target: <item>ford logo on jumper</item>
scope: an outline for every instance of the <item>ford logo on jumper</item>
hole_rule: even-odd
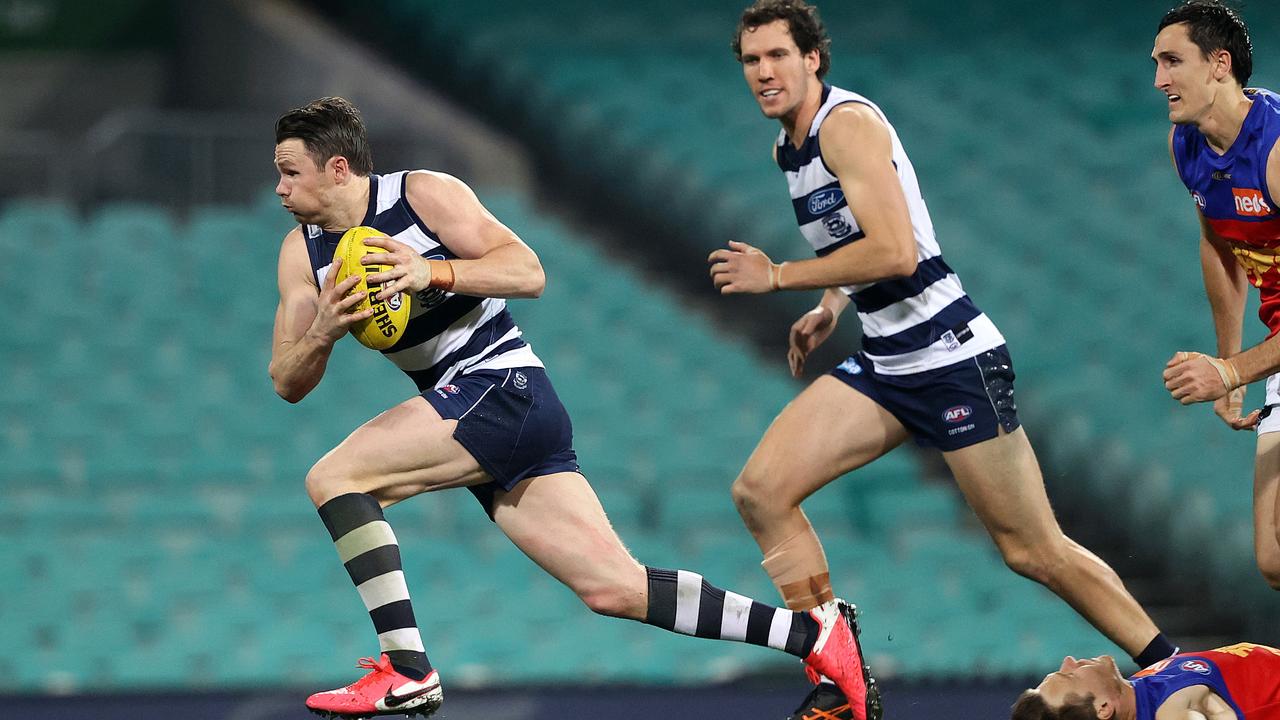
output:
[[[814,193],[809,197],[808,204],[808,210],[811,215],[821,215],[832,208],[839,204],[844,198],[843,192],[837,188],[831,188]]]

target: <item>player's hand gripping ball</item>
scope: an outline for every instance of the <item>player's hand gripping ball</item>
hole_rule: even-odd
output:
[[[391,269],[386,265],[362,265],[360,261],[365,254],[387,252],[381,248],[367,246],[364,242],[365,238],[387,235],[371,227],[359,226],[346,231],[340,240],[335,252],[335,259],[343,260],[334,283],[339,283],[351,274],[358,274],[361,278],[350,292],[355,293],[367,291],[367,296],[352,309],[353,313],[372,307],[374,313],[369,319],[353,324],[349,332],[362,344],[376,350],[385,350],[393,346],[403,334],[409,320],[411,303],[409,294],[398,293],[381,302],[373,299],[381,289],[380,285],[369,286],[366,279],[369,275]]]

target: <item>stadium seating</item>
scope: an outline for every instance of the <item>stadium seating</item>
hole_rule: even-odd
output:
[[[68,205],[18,200],[0,207],[0,248],[14,254],[34,227],[65,248],[74,301],[50,311],[56,325],[15,324],[0,352],[0,367],[9,381],[0,403],[0,584],[1,690],[336,683],[350,676],[354,659],[376,651],[369,623],[301,486],[308,467],[348,431],[413,390],[390,364],[352,342],[339,342],[324,383],[296,407],[275,398],[266,370],[275,297],[273,255],[287,224],[250,208],[198,208],[182,217],[159,207],[105,205],[83,215]],[[551,279],[542,299],[511,302],[514,315],[548,366],[576,423],[581,460],[619,531],[643,563],[695,569],[713,582],[772,602],[777,597],[728,496],[729,484],[770,419],[799,387],[668,293],[629,271],[519,197],[481,192],[489,207],[538,251]],[[887,674],[929,675],[953,672],[947,658],[982,647],[978,665],[994,673],[1014,672],[1053,653],[1052,632],[1085,632],[1069,610],[1039,588],[1005,571],[991,548],[963,527],[961,507],[952,490],[923,481],[909,452],[902,450],[807,502],[806,509],[823,534],[837,584],[868,613],[867,652]],[[787,663],[786,657],[748,646],[698,641],[591,615],[574,596],[509,545],[465,491],[450,491],[405,503],[388,511],[404,547],[406,570],[433,658],[460,682],[597,679],[700,682]],[[356,402],[339,390],[356,382],[364,387]],[[145,271],[127,255],[146,253]],[[978,625],[969,615],[1001,619]],[[476,625],[476,612],[497,621]]]

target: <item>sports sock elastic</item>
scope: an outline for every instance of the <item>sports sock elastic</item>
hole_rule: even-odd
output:
[[[1177,653],[1178,649],[1166,637],[1163,633],[1159,633],[1140,654],[1132,658],[1135,664],[1140,668],[1146,668]]]
[[[387,655],[393,667],[402,674],[418,681],[431,672],[432,667],[427,658],[416,622],[403,572],[398,544],[377,500],[367,494],[351,493],[336,497],[323,504],[318,511],[335,544],[339,555],[369,613],[378,636],[381,651]]]
[[[798,612],[771,606],[709,584],[699,574],[683,570],[670,570],[646,567],[648,579],[648,606],[645,623],[678,633],[704,638],[743,642],[778,649],[801,658],[808,656],[820,630],[818,623],[806,612]]]

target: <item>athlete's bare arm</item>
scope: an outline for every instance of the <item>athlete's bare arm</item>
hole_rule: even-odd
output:
[[[819,140],[827,168],[838,177],[851,212],[865,234],[864,238],[839,249],[824,257],[788,262],[780,284],[783,289],[817,289],[871,282],[910,275],[916,270],[917,250],[907,203],[892,158],[892,143],[888,127],[870,106],[859,103],[849,103],[835,108],[819,129]]]
[[[1237,716],[1228,704],[1207,686],[1195,685],[1178,691],[1169,696],[1156,711],[1156,720],[1238,720]]]
[[[1240,352],[1242,343],[1242,329],[1244,312],[1249,285],[1243,269],[1236,260],[1229,242],[1217,235],[1202,214],[1197,213],[1201,228],[1200,257],[1205,288],[1210,303],[1217,342],[1217,357],[1232,357]]]
[[[1233,256],[1230,243],[1214,232],[1201,214],[1201,261],[1206,291],[1213,314],[1219,358],[1229,359],[1227,376],[1234,378],[1234,386],[1228,387],[1223,383],[1222,361],[1194,353],[1178,352],[1169,362],[1165,371],[1166,386],[1174,397],[1184,404],[1215,400],[1215,412],[1236,429],[1250,428],[1256,424],[1256,413],[1243,417],[1239,415],[1244,386],[1280,371],[1280,337],[1271,338],[1240,353],[1243,314],[1248,287],[1244,272]],[[1269,187],[1280,182],[1280,143],[1269,154],[1267,175]]]
[[[821,258],[787,262],[779,268],[763,252],[743,243],[731,242],[729,249],[717,250],[710,255],[712,281],[723,294],[767,292],[771,290],[824,289],[912,275],[917,263],[916,245],[907,205],[892,159],[892,142],[887,126],[870,107],[856,102],[834,108],[818,132],[826,167],[837,176],[851,212],[856,218],[866,236]]]
[[[372,308],[353,313],[352,309],[363,297],[362,293],[347,295],[359,280],[359,276],[352,276],[335,285],[338,265],[331,267],[322,290],[316,285],[300,227],[294,229],[283,239],[278,266],[279,304],[276,311],[273,333],[272,356],[269,369],[277,394],[292,403],[298,402],[317,386],[322,378],[334,343],[347,333],[351,324],[372,317]]]
[[[462,181],[443,173],[416,171],[405,176],[406,198],[416,214],[459,259],[449,261],[454,279],[451,289],[454,293],[491,298],[539,297],[545,285],[545,276],[537,256],[520,238],[485,209],[471,189]],[[368,238],[365,244],[385,248],[389,253],[366,255],[365,264],[389,263],[394,266],[391,270],[370,275],[370,283],[392,280],[379,295],[389,296],[397,292],[417,292],[429,286],[433,269],[438,273],[450,270],[423,259],[409,246],[387,238]]]
[[[818,306],[808,312],[795,322],[791,329],[789,339],[788,362],[792,375],[798,378],[802,375],[806,356],[823,343],[832,333],[836,327],[839,316],[850,302],[850,298],[839,288],[828,288],[824,293]]]

